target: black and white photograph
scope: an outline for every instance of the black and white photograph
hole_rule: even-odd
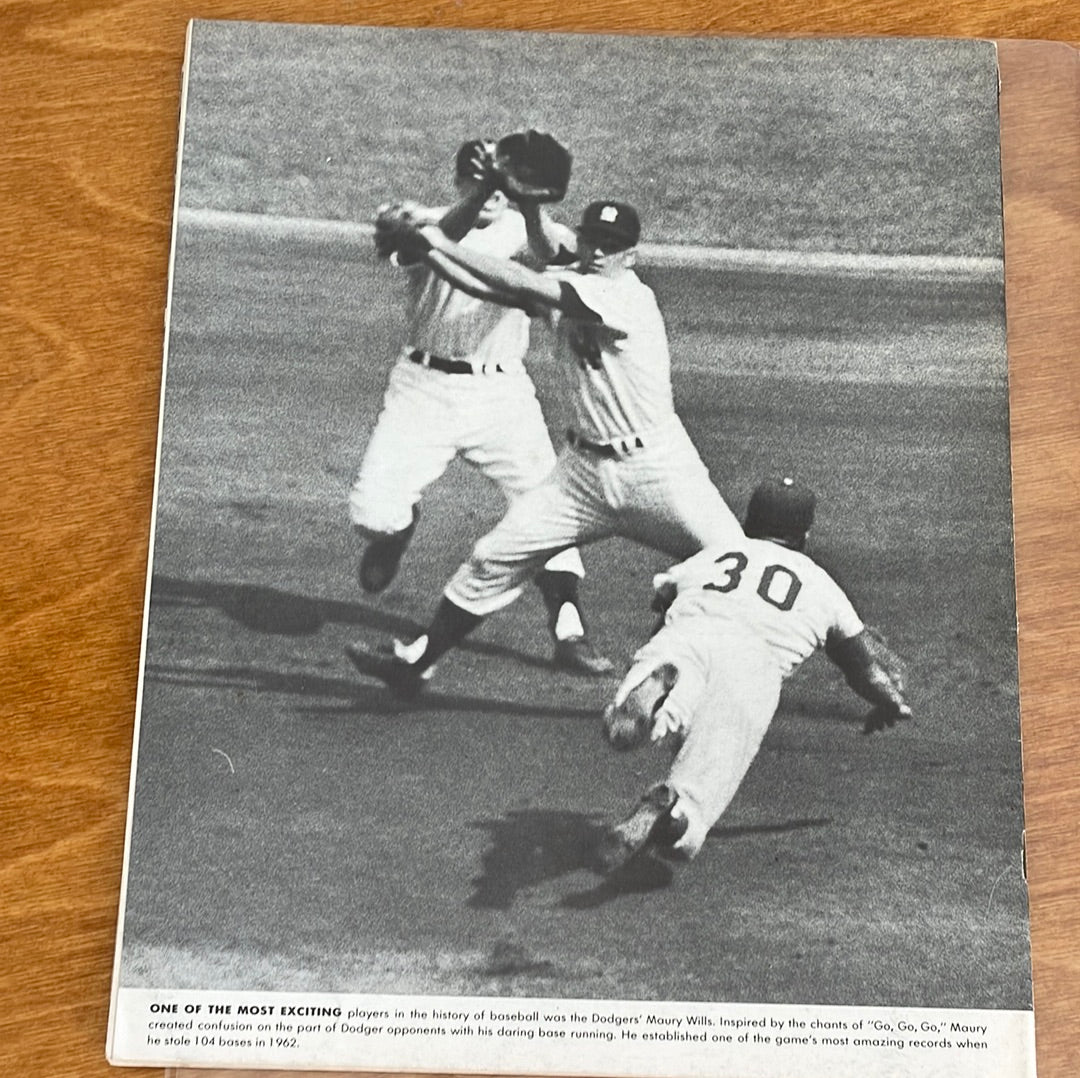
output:
[[[1026,1076],[1034,1073],[1017,662],[996,48],[988,41],[607,36],[194,21],[190,28],[181,123],[151,556],[108,1054],[114,1064],[526,1074]]]

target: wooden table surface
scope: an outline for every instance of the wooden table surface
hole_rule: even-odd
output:
[[[0,1056],[11,1076],[105,1075],[104,1044],[122,853],[152,491],[180,73],[186,20],[191,16],[427,26],[749,33],[870,33],[1080,40],[1080,3],[1032,0],[883,0],[714,4],[701,1],[585,0],[573,7],[483,0],[405,0],[364,4],[212,0],[190,7],[149,0],[0,0],[0,343],[0,525],[1,713],[0,892],[3,896],[0,969]],[[1003,52],[1006,219],[1022,685],[1039,1074],[1046,1078],[1072,1078],[1080,1072],[1080,841],[1076,836],[1080,790],[1080,754],[1072,698],[1078,631],[1080,422],[1080,67],[1058,52],[1017,45]]]

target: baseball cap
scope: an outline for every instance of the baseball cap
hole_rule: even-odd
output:
[[[576,233],[585,241],[608,253],[614,253],[634,247],[640,238],[641,227],[639,215],[633,207],[623,202],[615,201],[593,201],[585,209]]]
[[[749,537],[778,539],[801,547],[814,519],[816,496],[809,488],[799,485],[790,477],[768,479],[759,484],[752,493],[747,512],[744,529]]]

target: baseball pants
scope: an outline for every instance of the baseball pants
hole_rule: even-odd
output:
[[[371,536],[387,536],[408,527],[424,490],[443,474],[453,459],[458,455],[496,484],[509,503],[543,482],[557,461],[533,385],[525,371],[479,374],[449,374],[420,366],[402,356],[393,367],[382,409],[349,497],[350,521]],[[585,575],[578,550],[566,550],[545,563],[548,569]]]
[[[743,537],[741,526],[709,478],[708,472],[678,418],[661,429],[640,436],[641,447],[614,459],[585,448],[565,447],[555,467],[544,482],[514,500],[502,521],[476,544],[471,556],[449,582],[444,595],[459,607],[484,617],[511,604],[543,562],[562,551],[616,535],[635,540],[681,561],[709,545]]]
[[[684,722],[685,735],[672,763],[667,782],[679,795],[677,811],[686,817],[689,827],[674,847],[690,859],[698,853],[709,831],[730,804],[758,752],[779,703],[782,675],[764,642],[704,615],[683,617],[668,623],[637,654],[620,691],[632,689],[663,664],[672,664],[680,675],[663,707],[674,710]]]

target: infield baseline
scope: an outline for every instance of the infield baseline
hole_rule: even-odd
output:
[[[788,250],[763,250],[642,243],[639,248],[643,264],[673,267],[696,267],[735,271],[835,277],[883,276],[907,280],[936,280],[1003,281],[1004,270],[1002,258],[935,255],[891,255]],[[250,233],[272,239],[368,246],[374,231],[372,224],[338,220],[298,218],[180,206],[178,210],[178,226]]]

